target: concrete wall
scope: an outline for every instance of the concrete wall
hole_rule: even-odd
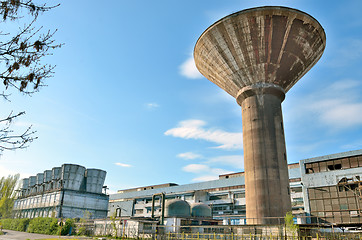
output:
[[[51,192],[40,195],[32,196],[15,200],[14,207],[14,217],[19,218],[49,217],[80,218],[84,217],[85,213],[88,212],[92,218],[104,218],[107,216],[108,202],[108,196],[103,194],[82,193],[68,190],[64,192],[63,206],[61,207],[62,191]]]

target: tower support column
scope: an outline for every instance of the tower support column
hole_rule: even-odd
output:
[[[242,108],[243,143],[244,149],[245,184],[246,194],[246,212],[247,224],[278,224],[282,222],[284,217],[288,211],[291,211],[291,204],[289,182],[285,143],[283,122],[281,104],[285,96],[285,90],[276,84],[266,83],[257,83],[250,86],[246,86],[240,90],[236,99],[238,103]]]

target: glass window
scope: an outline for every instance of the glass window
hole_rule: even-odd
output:
[[[218,195],[210,196],[209,198],[210,202],[212,200],[218,200],[227,199],[228,197],[228,195],[226,194],[224,195]]]
[[[234,198],[245,198],[245,193],[236,193],[235,195],[234,193]]]

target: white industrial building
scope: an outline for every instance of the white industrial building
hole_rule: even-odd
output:
[[[91,218],[106,218],[107,214],[108,196],[102,192],[106,175],[106,171],[98,169],[87,169],[83,166],[72,164],[64,164],[60,167],[55,167],[51,170],[47,170],[34,176],[28,178],[22,179],[20,188],[18,192],[17,198],[14,203],[13,214],[15,218],[53,217],[64,218],[72,218],[88,216]]]
[[[297,223],[343,224],[348,225],[362,223],[362,181],[362,150],[358,150],[302,160],[298,163],[288,164],[292,211]],[[165,194],[166,204],[169,199],[179,199],[184,200],[191,204],[201,202],[211,207],[213,219],[223,220],[223,224],[239,225],[247,224],[246,213],[244,172],[220,175],[218,180],[182,185],[172,183],[120,190],[115,194],[110,195],[108,216],[115,215],[125,217],[152,217],[152,207],[156,216],[162,217],[162,202],[159,198],[153,199],[153,195]]]

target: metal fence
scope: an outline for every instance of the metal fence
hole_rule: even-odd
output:
[[[293,230],[287,228],[283,225],[269,226],[271,225],[262,226],[258,225],[252,226],[242,226],[244,225],[233,226],[159,226],[155,224],[145,224],[141,225],[129,224],[122,224],[118,221],[113,221],[108,220],[103,223],[97,222],[90,222],[79,224],[76,229],[83,227],[83,231],[89,236],[110,236],[121,239],[147,239],[170,240],[182,239],[183,240],[199,240],[203,239],[212,240],[220,239],[227,240],[278,240],[324,240],[331,239],[340,240],[349,239],[362,240],[362,232],[347,232],[342,229],[334,227],[310,227],[301,226],[297,229]]]

